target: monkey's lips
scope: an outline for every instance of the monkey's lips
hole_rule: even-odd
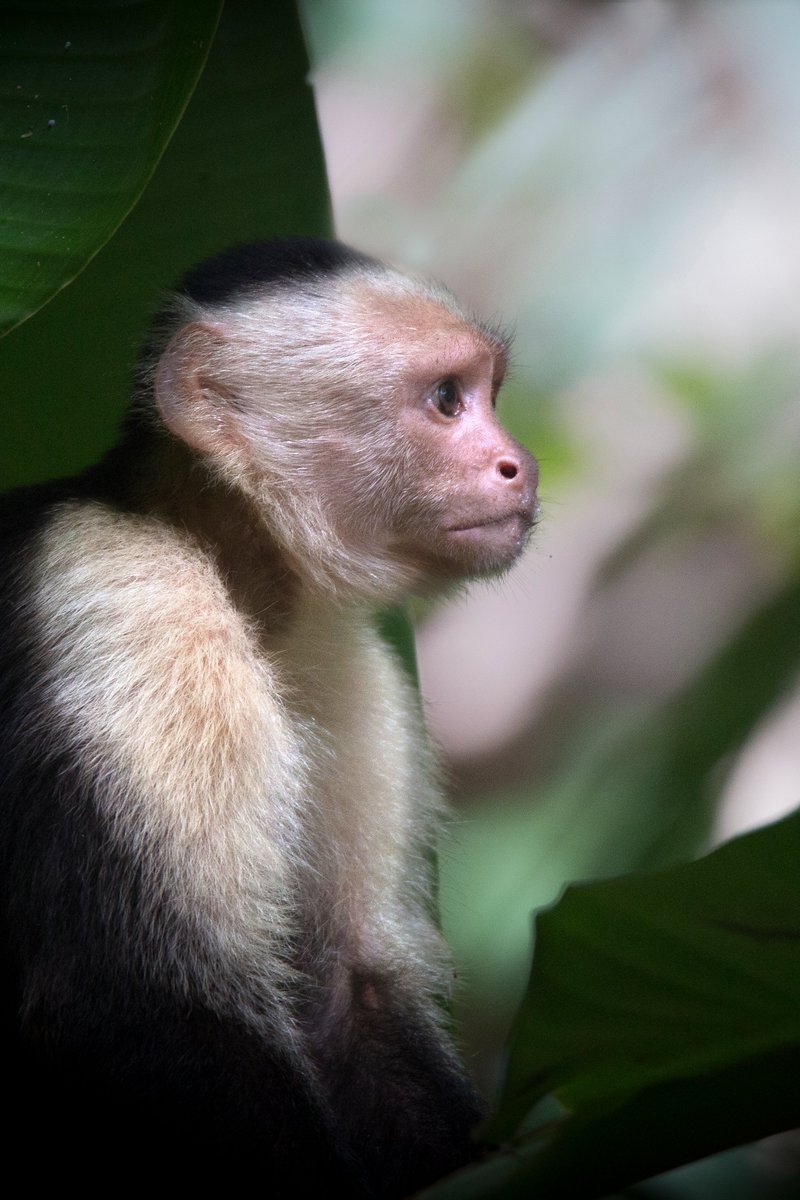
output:
[[[533,525],[535,517],[533,509],[518,509],[496,516],[466,521],[457,525],[447,527],[447,533],[454,535],[475,535],[480,537],[485,534],[490,535],[496,531],[503,534],[507,533],[526,534]]]

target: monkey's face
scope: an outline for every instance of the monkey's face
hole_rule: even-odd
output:
[[[506,371],[507,349],[503,341],[440,304],[417,296],[413,300],[373,306],[376,351],[375,373],[386,385],[373,391],[360,433],[353,431],[348,488],[336,503],[337,523],[345,538],[373,538],[388,558],[411,569],[418,584],[497,573],[511,565],[526,543],[536,516],[537,465],[532,455],[509,436],[496,419],[495,404]]]
[[[402,504],[392,525],[391,550],[435,577],[454,578],[491,574],[508,567],[524,547],[536,516],[537,465],[533,457],[507,434],[496,418],[495,405],[501,369],[497,356],[480,352],[451,363],[444,373],[415,378],[399,414],[399,431],[405,466],[401,487]]]
[[[316,283],[314,290],[281,289],[217,319],[187,323],[168,346],[156,371],[156,395],[165,423],[188,444],[203,453],[229,482],[253,495],[270,530],[299,573],[325,587],[387,599],[443,581],[495,573],[509,567],[524,547],[535,518],[537,469],[534,458],[501,428],[494,407],[506,369],[507,346],[497,334],[471,321],[448,294],[388,270]]]

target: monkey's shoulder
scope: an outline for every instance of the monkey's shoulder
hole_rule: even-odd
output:
[[[127,511],[104,501],[50,492],[35,496],[33,505],[7,504],[0,544],[8,581],[6,603],[13,629],[5,633],[6,657],[24,652],[32,672],[31,686],[47,687],[51,703],[102,725],[116,711],[115,728],[127,719],[131,735],[148,712],[147,729],[160,719],[168,729],[169,706],[198,720],[202,711],[218,710],[220,722],[226,720],[226,706],[235,705],[247,687],[262,701],[269,686],[265,664],[256,654],[247,621],[236,611],[213,564],[192,539],[164,520]]]
[[[64,638],[70,623],[84,631],[109,611],[117,619],[120,636],[136,627],[151,634],[180,616],[178,627],[193,627],[206,620],[230,619],[230,606],[219,574],[194,540],[169,522],[153,516],[132,512],[100,499],[45,493],[41,502],[28,510],[12,504],[2,516],[1,551],[28,595],[29,600],[46,618],[48,606],[60,638]]]

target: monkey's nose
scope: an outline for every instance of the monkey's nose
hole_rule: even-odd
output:
[[[519,469],[516,463],[509,459],[505,459],[498,462],[497,469],[502,477],[509,480],[513,479],[518,475]]]
[[[516,488],[534,493],[538,484],[538,465],[535,459],[526,451],[522,450],[519,455],[513,454],[507,454],[502,456],[497,460],[496,467],[497,472],[503,480],[513,484]]]

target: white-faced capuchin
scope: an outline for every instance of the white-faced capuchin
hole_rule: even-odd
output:
[[[110,1182],[137,1168],[165,1180],[164,1163],[195,1181],[253,1168],[266,1197],[314,1187],[351,1196],[403,1196],[470,1160],[482,1105],[453,1049],[446,1011],[453,973],[433,915],[432,850],[443,805],[414,689],[375,625],[377,607],[454,581],[501,572],[521,554],[535,518],[536,463],[496,422],[495,403],[508,360],[505,339],[467,314],[449,293],[333,242],[299,238],[240,246],[191,271],[156,321],[120,442],[101,464],[75,478],[10,494],[3,504],[0,540],[0,880],[5,961],[3,1004],[7,1163],[25,1139],[26,1173],[111,1169]]]

